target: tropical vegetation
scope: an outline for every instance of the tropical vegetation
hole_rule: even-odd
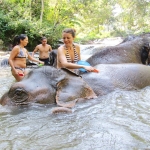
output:
[[[77,42],[81,42],[93,39],[120,36],[126,36],[132,34],[138,34],[144,32],[149,32],[150,24],[149,15],[150,17],[150,0],[0,0],[0,38],[6,46],[11,43],[15,35],[23,33],[27,34],[29,38],[29,50],[33,50],[34,46],[39,43],[42,36],[46,36],[48,39],[48,43],[52,45],[53,48],[56,48],[58,42],[61,38],[61,33],[63,29],[68,27],[75,28],[77,32]]]

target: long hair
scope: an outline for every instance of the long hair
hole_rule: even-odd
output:
[[[13,47],[19,44],[20,44],[20,40],[23,40],[28,36],[24,34],[22,34],[15,36],[15,37],[13,41],[13,45],[12,43]]]

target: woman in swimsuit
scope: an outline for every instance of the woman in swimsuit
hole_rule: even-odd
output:
[[[61,68],[76,69],[83,68],[90,72],[94,70],[94,69],[96,69],[91,66],[87,66],[75,64],[80,60],[81,60],[80,51],[80,47],[77,45],[73,43],[75,37],[75,33],[76,31],[74,29],[68,28],[64,30],[63,30],[62,34],[62,38],[63,38],[64,45],[63,45],[58,48],[57,59],[57,68]]]
[[[25,70],[26,66],[26,60],[27,58],[33,61],[38,62],[42,64],[44,64],[44,62],[38,60],[30,56],[28,52],[24,47],[28,44],[28,38],[25,34],[21,34],[21,35],[15,37],[14,41],[14,45],[12,46],[14,46],[11,52],[9,59],[9,63],[11,67],[12,74],[18,82],[19,81],[27,74],[27,71]]]

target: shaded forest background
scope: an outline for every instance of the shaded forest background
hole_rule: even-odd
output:
[[[76,42],[84,43],[89,40],[100,39],[110,37],[115,37],[119,36],[124,37],[128,35],[137,34],[144,32],[149,32],[150,22],[150,0],[0,0],[0,41],[3,45],[3,50],[6,50],[11,43],[14,37],[19,34],[24,33],[28,35],[29,39],[28,50],[32,51],[35,46],[40,43],[41,36],[46,36],[48,39],[48,43],[52,45],[53,48],[57,48],[58,41],[61,39],[61,34],[63,29],[69,27],[75,28],[77,32]]]

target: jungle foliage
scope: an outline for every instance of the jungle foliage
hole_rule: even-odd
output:
[[[77,31],[77,38],[78,42],[93,39],[118,36],[124,36],[132,34],[138,34],[144,32],[149,32],[150,22],[149,18],[150,14],[150,0],[0,0],[0,39],[4,41],[5,45],[7,45],[12,42],[14,36],[23,33],[27,34],[29,38],[29,50],[33,50],[33,47],[40,42],[40,38],[45,35],[48,39],[48,43],[52,45],[53,48],[56,48],[58,40],[61,39],[61,33],[64,28],[69,27],[75,28]]]

